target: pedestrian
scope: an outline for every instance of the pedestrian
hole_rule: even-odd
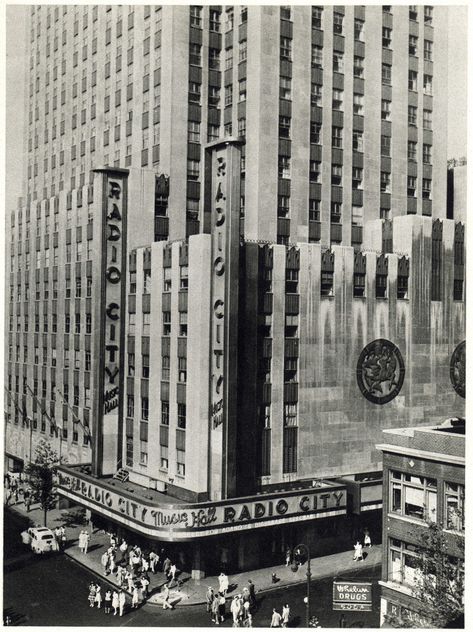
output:
[[[361,543],[357,540],[356,544],[354,546],[354,554],[353,559],[356,561],[363,561],[363,554],[362,547]]]
[[[90,607],[93,608],[95,603],[96,591],[96,587],[94,583],[89,584],[89,593],[88,598]]]
[[[54,530],[54,535],[59,548],[61,545],[61,531],[59,526],[57,526]]]
[[[24,497],[24,502],[26,510],[29,514],[30,510],[32,501],[31,494],[28,489],[27,491],[26,489]]]
[[[215,596],[213,588],[209,586],[207,590],[206,597],[206,608],[207,612],[211,612],[211,607],[214,600]]]
[[[96,592],[95,601],[97,605],[97,608],[100,609],[101,607],[102,599],[101,588],[98,584],[96,587]]]
[[[282,627],[288,627],[289,620],[290,616],[290,608],[288,604],[287,603],[284,607],[283,605],[282,614]]]
[[[151,551],[149,555],[149,564],[151,572],[154,574],[156,573],[157,555],[154,551]]]
[[[63,551],[66,547],[67,539],[65,527],[63,524],[60,528],[60,546]]]
[[[107,551],[104,551],[104,552],[101,557],[101,564],[103,568],[103,571],[105,575],[108,575],[109,571],[108,570],[109,560],[109,556]]]
[[[175,564],[174,563],[170,565],[169,572],[170,578],[173,582],[174,583],[176,579],[177,568]]]
[[[346,621],[344,613],[342,613],[339,620],[339,628],[345,628],[346,626]]]
[[[87,554],[90,540],[90,535],[87,530],[86,532],[85,530],[83,539],[84,545],[84,554]]]
[[[113,615],[117,615],[118,614],[119,604],[119,596],[117,591],[113,591],[112,598],[112,605],[113,611],[114,609]]]
[[[78,547],[79,549],[83,554],[84,550],[84,532],[85,531],[81,530],[78,537]]]
[[[111,612],[112,594],[110,590],[107,590],[105,594],[104,601],[104,610],[105,614],[109,614]]]
[[[133,587],[132,596],[132,603],[131,607],[134,609],[138,607],[139,603],[139,592],[137,583],[135,583]]]
[[[165,584],[162,590],[161,596],[162,596],[163,605],[163,609],[173,609],[173,605],[170,603],[169,599],[170,593],[169,588],[167,584]]]
[[[368,548],[371,548],[372,544],[371,543],[371,539],[370,534],[368,529],[365,529],[364,532],[364,546]]]
[[[118,595],[119,613],[119,617],[123,616],[125,610],[126,602],[126,595],[124,591],[122,590],[121,589]]]
[[[131,571],[127,571],[125,578],[127,582],[128,587],[128,591],[131,592],[133,591],[133,575]]]
[[[273,610],[271,620],[270,627],[281,627],[281,614],[277,612],[275,608],[273,608]]]
[[[211,605],[212,621],[217,625],[219,625],[219,595],[217,595],[213,601]]]
[[[292,557],[291,553],[291,549],[289,547],[286,552],[286,567],[288,567],[291,563],[291,557]]]
[[[238,622],[240,610],[240,604],[237,596],[234,596],[231,602],[230,609],[232,614],[233,620],[233,627],[238,627]]]
[[[143,572],[147,572],[149,569],[149,562],[144,555],[141,561],[141,571]]]
[[[123,566],[120,564],[119,566],[118,564],[116,576],[117,582],[120,587],[123,587],[124,581],[125,570]]]
[[[148,589],[150,582],[149,577],[148,579],[147,575],[143,575],[141,578],[141,583],[143,595],[144,599],[146,600],[148,596]]]
[[[245,627],[252,628],[252,616],[250,612],[248,612],[248,614],[247,618],[245,622]]]
[[[116,559],[114,550],[109,555],[109,570],[111,574],[114,574],[116,569],[116,563],[115,559]]]
[[[218,577],[219,587],[219,592],[226,596],[229,586],[229,581],[228,576],[224,573],[222,571]]]
[[[250,613],[250,604],[249,600],[244,600],[243,603],[242,607],[243,617],[243,626],[246,627],[245,623],[247,620]]]
[[[249,599],[251,608],[256,606],[256,591],[255,586],[252,581],[251,578],[248,582]]]
[[[222,623],[225,621],[226,611],[226,602],[225,597],[223,594],[219,593],[218,598],[218,617]]]

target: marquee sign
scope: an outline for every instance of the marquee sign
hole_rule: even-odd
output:
[[[97,512],[149,536],[170,541],[191,539],[197,536],[201,537],[236,531],[344,514],[346,513],[346,488],[339,486],[331,486],[282,494],[272,494],[214,502],[172,505],[144,502],[131,494],[125,495],[97,482],[76,475],[64,470],[58,473],[58,491],[63,495]]]
[[[101,295],[97,297],[99,330],[95,343],[95,351],[98,367],[95,377],[97,398],[94,413],[96,428],[96,439],[94,456],[95,472],[103,474],[114,473],[120,465],[118,461],[121,453],[119,442],[121,437],[119,408],[121,404],[119,395],[121,374],[120,367],[124,344],[124,333],[126,258],[126,224],[127,182],[128,170],[118,169],[96,170],[102,174],[102,220],[99,229],[101,236],[101,251],[102,255],[100,275],[102,281],[96,284]]]

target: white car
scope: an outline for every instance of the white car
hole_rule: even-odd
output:
[[[46,527],[32,527],[21,533],[21,537],[24,544],[29,544],[34,553],[41,554],[46,552],[59,551],[59,545],[52,531]]]

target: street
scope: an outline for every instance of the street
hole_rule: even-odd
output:
[[[107,583],[62,554],[43,557],[29,554],[27,548],[20,543],[19,534],[23,527],[22,520],[6,511],[4,524],[5,532],[5,561],[11,569],[4,574],[4,617],[9,615],[14,625],[120,626],[201,627],[212,625],[204,605],[192,606],[179,606],[173,611],[162,609],[154,605],[146,605],[135,611],[130,611],[121,619],[89,607],[88,600],[88,586],[91,580],[97,581],[106,589]],[[291,627],[305,627],[305,606],[303,599],[306,593],[305,584],[288,588],[277,589],[258,595],[258,607],[253,618],[253,627],[269,626],[273,607],[280,610],[286,602],[291,608]],[[311,613],[317,616],[322,627],[339,627],[340,612],[332,612],[332,578],[311,583]],[[379,589],[377,583],[380,569],[370,570],[366,574],[361,566],[357,571],[345,574],[341,580],[357,578],[373,582],[373,613],[345,613],[347,627],[379,627]],[[227,618],[223,626],[231,628],[231,616],[227,605]]]

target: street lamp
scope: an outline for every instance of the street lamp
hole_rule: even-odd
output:
[[[310,581],[311,577],[310,562],[310,551],[307,545],[303,544],[299,544],[293,548],[293,559],[296,552],[302,549],[304,550],[307,557],[307,571],[306,575],[307,579],[306,593],[306,597],[304,600],[306,604],[306,627],[309,628],[310,614]]]

